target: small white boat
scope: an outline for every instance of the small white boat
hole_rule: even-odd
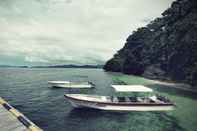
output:
[[[174,108],[174,104],[168,99],[166,97],[158,96],[154,95],[149,97],[127,97],[107,96],[92,95],[82,94],[65,94],[66,99],[75,107],[78,108],[90,108],[103,110],[114,111],[164,111],[171,110]],[[135,86],[129,86],[124,85],[125,89],[119,88],[123,86],[121,85],[122,86],[115,85],[117,86],[112,86],[117,90],[115,91],[120,91],[120,90],[124,92],[124,91],[128,90],[136,92],[150,92],[153,90],[152,89],[142,86],[137,86],[139,88],[134,88]]]
[[[89,82],[77,82],[63,81],[48,81],[49,84],[53,87],[68,88],[93,88],[95,85],[93,83]]]

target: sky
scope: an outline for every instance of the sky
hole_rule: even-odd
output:
[[[0,0],[0,65],[46,65],[69,64],[102,64],[113,56],[119,49],[123,47],[127,37],[135,30],[139,27],[145,26],[147,24],[156,17],[161,17],[161,13],[169,7],[173,0]]]

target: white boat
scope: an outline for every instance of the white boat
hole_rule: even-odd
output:
[[[93,83],[89,82],[78,82],[64,81],[48,81],[49,84],[53,87],[68,88],[93,88],[95,85]]]
[[[164,111],[171,110],[174,108],[174,104],[168,99],[165,97],[153,95],[154,96],[144,97],[129,97],[123,96],[125,97],[109,96],[90,95],[84,94],[65,94],[66,99],[76,108],[90,108],[102,110],[115,111]],[[122,88],[122,85],[117,85],[113,86],[116,91],[129,92],[127,91],[140,92],[152,92],[152,89],[142,86],[134,86],[124,85],[125,89]]]

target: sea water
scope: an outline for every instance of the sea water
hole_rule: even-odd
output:
[[[110,86],[111,84],[119,82],[119,78],[124,78],[124,75],[113,73],[109,73],[105,72],[101,69],[87,69],[65,68],[0,68],[0,96],[7,100],[10,104],[16,108],[41,128],[47,131],[197,131],[197,94],[183,91],[149,83],[148,86],[154,89],[158,92],[168,97],[175,102],[177,106],[175,110],[166,112],[113,112],[101,111],[90,109],[74,109],[68,101],[64,97],[64,93],[81,93],[105,95],[113,95],[114,91]],[[93,89],[83,90],[69,90],[62,88],[52,88],[46,82],[52,80],[59,80],[82,81],[92,81],[97,86]],[[139,77],[130,77],[124,82],[129,82],[129,84],[143,84],[147,80]]]

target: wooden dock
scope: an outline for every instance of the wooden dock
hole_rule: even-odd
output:
[[[41,131],[43,130],[38,127],[32,122],[21,113],[14,108],[10,105],[4,100],[0,97],[0,131]]]

